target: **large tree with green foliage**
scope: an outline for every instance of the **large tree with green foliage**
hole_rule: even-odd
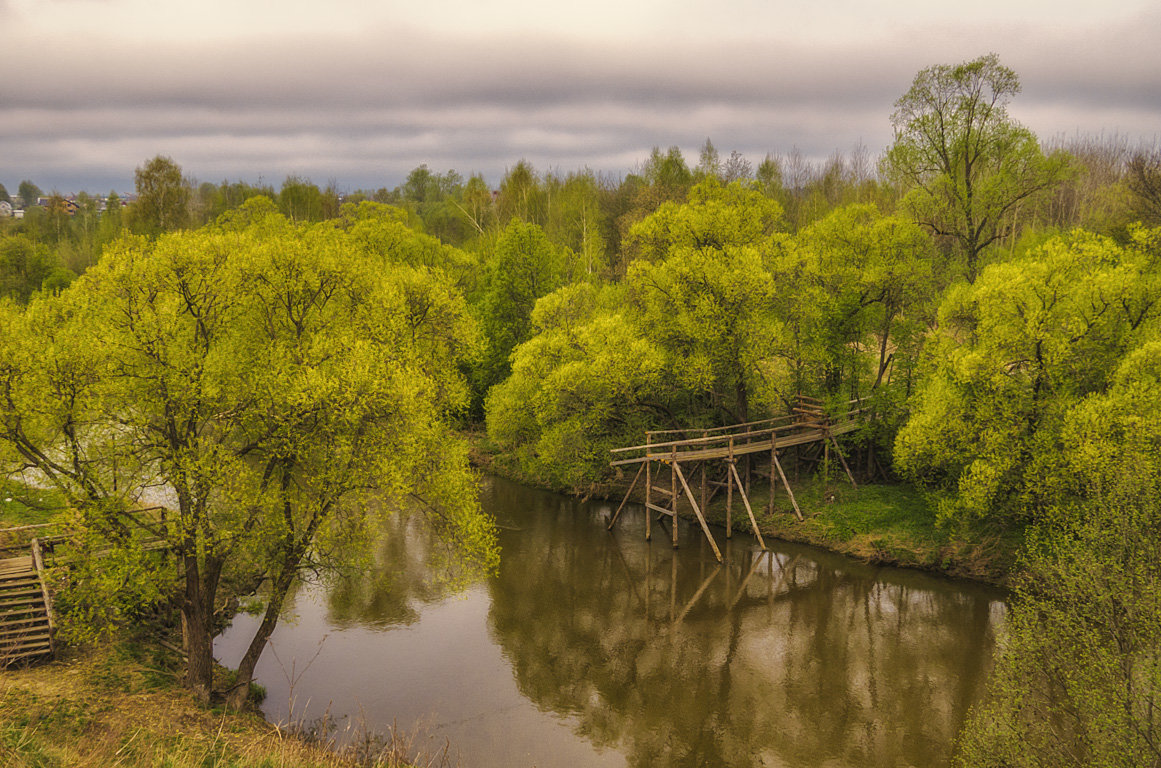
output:
[[[532,316],[533,336],[513,352],[511,375],[489,391],[486,407],[488,437],[520,471],[564,487],[581,490],[607,470],[608,449],[638,438],[641,432],[659,420],[673,426],[670,406],[675,390],[662,349],[645,338],[625,305],[626,288],[576,282],[538,300]]]
[[[897,216],[883,217],[873,205],[851,205],[836,210],[802,230],[775,261],[775,272],[792,296],[784,305],[787,318],[792,322],[801,353],[794,360],[801,371],[795,378],[798,391],[821,390],[825,395],[865,396],[890,380],[892,371],[898,367],[906,379],[914,365],[927,324],[932,318],[938,279],[933,270],[932,241],[913,221]],[[907,393],[906,381],[900,392]]]
[[[958,284],[946,294],[939,311],[939,333],[928,341],[928,369],[912,406],[912,415],[896,441],[896,463],[910,479],[933,488],[956,489],[942,502],[942,513],[949,519],[984,519],[1021,524],[1034,520],[1044,505],[1045,477],[1050,477],[1061,445],[1061,430],[1067,411],[1087,395],[1103,392],[1124,355],[1151,338],[1161,314],[1161,285],[1155,232],[1138,231],[1135,241],[1125,248],[1108,239],[1081,232],[1054,238],[1021,259],[988,266],[974,285]]]
[[[478,395],[482,399],[488,388],[506,378],[510,370],[509,356],[517,345],[527,340],[532,334],[531,315],[536,301],[567,282],[570,263],[564,249],[552,243],[539,226],[513,218],[501,234],[486,264],[481,298],[478,307],[486,348],[477,370]]]
[[[100,550],[86,561],[123,579],[93,578],[72,602],[106,612],[123,601],[128,583],[148,582],[137,594],[166,594],[174,582],[188,660],[187,682],[204,702],[211,696],[212,638],[221,626],[224,598],[265,584],[266,612],[239,668],[239,683],[228,700],[238,705],[296,574],[338,536],[368,525],[364,493],[377,492],[397,501],[413,495],[438,512],[432,517],[480,565],[494,564],[491,523],[479,513],[463,442],[450,431],[448,419],[466,405],[467,387],[458,369],[473,345],[473,325],[462,297],[444,273],[354,249],[347,233],[330,225],[296,226],[277,214],[269,201],[258,197],[214,227],[145,239],[122,239],[60,299],[39,298],[24,312],[4,311],[0,376],[0,440],[11,463],[62,490],[78,512],[73,526]],[[159,522],[143,523],[167,545],[164,563],[138,568],[144,555],[125,534],[134,526],[134,508],[160,483],[170,507]]]
[[[986,700],[973,713],[962,731],[958,766],[980,768],[1151,766],[1161,764],[1161,609],[1161,343],[1152,341],[1127,357],[1116,370],[1111,389],[1077,404],[1066,417],[1049,501],[1042,520],[1029,539],[1004,640]]]
[[[631,230],[629,250],[639,257],[630,264],[627,278],[631,299],[643,331],[671,355],[673,375],[691,390],[705,397],[708,407],[721,418],[736,422],[748,420],[752,396],[769,388],[758,362],[769,357],[779,345],[782,325],[774,310],[774,282],[763,257],[774,241],[781,211],[777,203],[738,183],[723,187],[715,178],[709,178],[692,188],[686,204],[667,203]]]
[[[189,206],[192,193],[190,183],[183,176],[181,167],[170,158],[158,155],[136,169],[134,175],[137,198],[132,207],[132,222],[134,231],[151,237],[185,227],[189,222]]]
[[[968,279],[976,277],[983,251],[1012,231],[1018,224],[1021,207],[1028,207],[1063,178],[1067,168],[1061,155],[1045,157],[1034,135],[1009,117],[1006,104],[1021,89],[1016,73],[1001,64],[995,53],[962,64],[933,66],[918,72],[910,89],[896,102],[892,120],[896,138],[884,161],[884,170],[907,192],[902,204],[928,230],[953,242],[964,258]]]

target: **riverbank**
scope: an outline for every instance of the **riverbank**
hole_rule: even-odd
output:
[[[125,640],[100,646],[65,650],[61,658],[40,666],[0,671],[0,764],[11,768],[93,766],[192,768],[267,768],[406,768],[399,756],[402,745],[369,739],[343,752],[335,752],[325,739],[311,741],[290,730],[273,726],[256,713],[236,713],[202,708],[180,684],[177,655],[146,640]]]
[[[906,483],[865,484],[853,489],[844,476],[825,481],[815,478],[791,484],[804,520],[799,522],[784,488],[776,493],[773,513],[769,508],[769,486],[754,484],[749,499],[763,536],[815,546],[877,565],[910,568],[1000,586],[1005,586],[1023,540],[1020,534],[987,529],[955,530],[939,526],[931,501],[919,490]],[[480,470],[531,486],[584,498],[604,499],[619,505],[630,485],[631,473],[619,482],[592,485],[584,489],[561,489],[523,472],[513,463],[489,450],[482,435],[472,434],[472,462]],[[706,521],[720,529],[714,533],[724,535],[727,508],[723,493],[707,504]],[[750,531],[750,524],[740,498],[733,499],[733,531]],[[679,514],[693,518],[692,508],[683,501],[678,508]],[[632,500],[643,503],[643,492],[639,490],[633,493]]]
[[[181,661],[177,654],[146,636],[126,637],[105,644],[59,648],[57,659],[28,667],[0,668],[0,766],[7,768],[62,768],[76,766],[143,768],[226,768],[408,768],[409,743],[395,734],[362,733],[338,750],[326,723],[296,723],[284,728],[270,723],[258,712],[229,712],[201,707],[181,684]],[[7,481],[0,489],[0,528],[54,523],[65,508],[59,495]],[[230,671],[220,668],[215,688],[228,688]]]

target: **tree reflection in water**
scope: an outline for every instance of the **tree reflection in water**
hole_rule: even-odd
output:
[[[305,588],[295,602],[301,621],[280,626],[275,640],[284,659],[317,656],[321,636],[330,633],[324,650],[295,692],[312,710],[368,717],[373,727],[429,721],[433,740],[449,739],[467,765],[802,766],[934,766],[946,764],[957,729],[982,689],[1003,607],[996,592],[903,571],[871,568],[824,552],[774,543],[775,551],[763,554],[749,537],[738,536],[724,547],[726,562],[719,566],[698,531],[682,531],[683,548],[674,552],[662,531],[651,545],[643,540],[644,518],[627,510],[615,534],[604,530],[610,505],[583,502],[489,479],[482,502],[501,522],[502,561],[498,575],[454,597],[464,577],[447,564],[447,551],[416,517],[390,518],[380,537],[343,557],[348,573]],[[273,663],[264,658],[269,711],[276,717],[286,710],[287,689]],[[226,636],[220,646],[228,664],[231,639]]]
[[[447,544],[436,536],[419,513],[386,515],[377,537],[362,544],[367,551],[358,552],[359,543],[351,542],[343,562],[334,563],[336,567],[326,575],[328,619],[337,629],[360,626],[384,629],[413,624],[419,620],[422,606],[436,603],[459,591],[473,575],[461,570]]]
[[[842,558],[784,545],[764,554],[746,537],[728,543],[726,564],[719,567],[703,541],[675,552],[658,537],[651,546],[642,541],[643,520],[608,535],[599,521],[608,509],[590,504],[575,512],[570,501],[497,482],[490,488],[489,508],[523,508],[518,518],[522,530],[502,534],[503,566],[491,589],[490,630],[513,667],[521,692],[543,708],[575,717],[583,734],[596,743],[623,749],[632,765],[795,765],[924,766],[946,764],[953,739],[989,668],[996,620],[1002,612],[996,594],[905,572],[865,567]],[[699,541],[691,531],[681,540]]]

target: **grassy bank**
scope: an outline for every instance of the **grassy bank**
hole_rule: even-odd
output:
[[[201,708],[179,684],[176,655],[143,642],[121,642],[97,648],[67,651],[63,658],[37,667],[0,671],[0,764],[9,768],[106,767],[147,768],[353,768],[357,766],[406,766],[399,756],[405,746],[370,738],[341,754],[271,725],[256,713],[229,713]]]
[[[29,667],[0,668],[0,766],[7,768],[137,767],[192,768],[406,768],[404,756],[411,753],[407,739],[366,733],[342,750],[337,750],[325,723],[285,728],[274,727],[256,712],[235,713],[203,708],[181,684],[181,660],[175,653],[144,637],[77,649],[65,647],[52,662]],[[0,487],[0,529],[53,522],[65,508],[61,499],[54,494],[7,482]],[[227,688],[229,671],[221,670],[217,688]],[[445,755],[421,764],[446,765]]]
[[[1003,583],[1012,566],[1021,541],[1018,534],[1002,534],[984,530],[954,531],[936,525],[936,516],[924,495],[908,484],[862,485],[856,490],[844,481],[811,480],[794,486],[795,497],[805,519],[799,522],[784,488],[775,494],[774,513],[768,513],[769,490],[763,486],[753,486],[750,500],[763,535],[796,542],[807,543],[873,563],[921,569],[991,583]],[[709,505],[709,520],[719,524],[725,524],[725,502],[719,498]],[[750,525],[743,506],[735,499],[733,516],[735,529],[749,530]]]
[[[55,491],[37,489],[16,481],[0,477],[0,528],[47,523],[56,518],[65,508],[66,504],[63,497]]]

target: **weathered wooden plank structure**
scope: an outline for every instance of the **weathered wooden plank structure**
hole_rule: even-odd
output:
[[[712,495],[724,489],[726,493],[726,536],[732,536],[734,493],[739,494],[752,530],[762,548],[767,549],[750,502],[750,482],[753,475],[769,479],[769,512],[773,513],[775,493],[780,481],[799,520],[804,519],[779,456],[786,449],[820,444],[827,461],[832,447],[852,485],[858,487],[835,438],[859,428],[866,410],[861,399],[848,401],[844,412],[835,417],[827,417],[822,401],[799,395],[789,414],[769,419],[707,429],[648,431],[643,444],[613,450],[614,459],[610,464],[615,467],[639,465],[633,481],[607,527],[612,529],[639,482],[644,477],[644,503],[646,510],[646,539],[651,539],[653,519],[671,518],[672,546],[678,547],[677,510],[682,497],[686,500],[719,561],[723,558],[704,515]],[[710,479],[710,464],[724,464],[723,480]],[[699,472],[699,493],[696,497],[687,479]],[[668,475],[668,487],[656,483],[664,473]],[[767,472],[760,471],[765,459]]]
[[[68,547],[72,541],[57,522],[0,529],[0,669],[15,663],[28,663],[52,657],[56,650],[56,622],[50,585],[46,577],[46,558],[51,557],[53,566],[68,566],[78,555]],[[136,527],[133,543],[144,551],[166,550],[167,542],[158,536],[157,520],[150,522],[142,516],[163,511],[163,507],[145,507],[124,514]],[[88,550],[88,556],[105,556],[109,549]]]
[[[30,543],[6,554],[13,555],[0,560],[0,667],[14,663],[53,655],[55,628],[51,596],[45,579],[44,550],[40,539],[34,537]]]

